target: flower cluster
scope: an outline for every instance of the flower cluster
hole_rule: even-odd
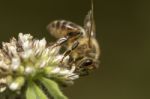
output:
[[[2,49],[0,49],[0,93],[4,93],[8,90],[14,92],[20,92],[24,87],[27,91],[25,92],[30,95],[31,94],[31,90],[29,90],[33,88],[28,88],[31,84],[38,92],[39,88],[37,82],[41,82],[45,87],[50,86],[48,83],[52,83],[55,85],[51,87],[59,87],[54,83],[56,82],[60,82],[66,84],[70,83],[69,84],[73,82],[73,80],[78,78],[78,75],[74,73],[75,69],[75,66],[70,69],[64,66],[61,66],[60,62],[62,58],[62,56],[59,52],[60,48],[59,46],[55,47],[51,45],[47,44],[46,40],[44,38],[40,40],[34,39],[32,38],[34,37],[29,34],[25,34],[19,33],[18,38],[19,39],[12,38],[9,43],[5,42],[2,43]],[[51,92],[49,93],[53,95],[54,90],[50,88],[46,89]],[[44,99],[44,96],[41,98]],[[64,99],[66,98],[61,98]]]

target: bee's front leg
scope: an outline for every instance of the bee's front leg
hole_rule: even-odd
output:
[[[78,41],[74,41],[72,45],[71,49],[68,50],[64,52],[63,58],[61,59],[61,63],[62,63],[65,57],[69,55],[70,55],[70,54],[74,49],[78,47],[79,43]]]
[[[59,39],[58,39],[54,45],[53,44],[53,48],[61,45],[68,41],[69,38],[67,37],[63,37]]]

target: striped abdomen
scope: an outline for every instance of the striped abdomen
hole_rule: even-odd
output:
[[[64,20],[58,20],[51,22],[47,27],[47,28],[51,35],[57,38],[60,38],[66,36],[68,33],[73,32],[83,32],[83,28],[80,26],[72,22]]]

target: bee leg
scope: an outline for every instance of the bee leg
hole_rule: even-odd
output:
[[[71,53],[71,50],[67,50],[64,54],[60,62],[62,63],[65,57]]]
[[[52,46],[55,47],[59,46],[65,43],[66,41],[67,43],[68,37],[64,37],[57,40],[57,42]]]
[[[66,36],[59,39],[57,41],[54,45],[53,47],[59,46],[63,44],[69,40],[70,38],[77,37],[79,38],[83,33],[81,32],[69,32]],[[79,41],[75,41],[73,45],[71,50],[75,48],[78,44],[76,43]]]
[[[70,55],[70,54],[74,49],[78,47],[79,43],[78,41],[75,41],[72,46],[71,49],[67,50],[64,54],[63,57],[60,62],[62,63],[65,57],[69,55]]]

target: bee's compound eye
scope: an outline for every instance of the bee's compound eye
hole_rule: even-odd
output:
[[[89,59],[88,59],[84,60],[84,62],[82,64],[82,66],[88,66],[93,64],[93,60]]]

